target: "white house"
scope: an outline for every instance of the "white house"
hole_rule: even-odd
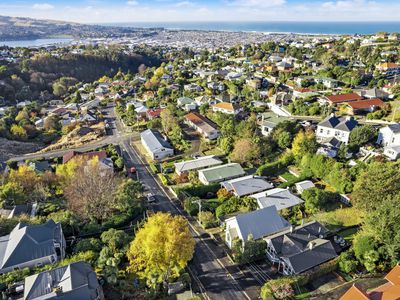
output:
[[[383,146],[384,148],[384,155],[393,160],[399,159],[400,155],[400,123],[395,123],[397,124],[392,124],[382,128],[379,131],[377,142],[379,144]]]
[[[323,143],[335,137],[338,141],[348,144],[351,131],[359,124],[353,117],[337,117],[333,114],[332,114],[326,118],[318,124],[316,134],[317,140],[322,143]]]
[[[232,103],[224,102],[220,102],[213,105],[212,106],[213,111],[216,112],[221,112],[221,113],[237,115],[242,109],[238,106]]]
[[[299,194],[301,194],[306,190],[312,188],[316,187],[315,186],[313,182],[309,180],[304,180],[306,181],[302,181],[295,184],[296,189]]]
[[[279,211],[283,209],[288,208],[295,206],[304,202],[300,198],[293,194],[287,189],[280,188],[271,189],[257,194],[252,195],[251,197],[256,199],[258,206],[262,209],[267,207],[274,206]]]
[[[154,130],[149,129],[142,132],[141,135],[141,142],[144,147],[153,160],[161,160],[167,157],[174,155],[174,150],[172,146],[165,140],[159,132]]]
[[[216,139],[220,136],[220,132],[215,124],[205,117],[201,115],[196,112],[191,112],[185,116],[185,123],[196,130],[199,133],[203,136],[203,138],[210,140],[214,140]]]
[[[228,191],[234,194],[235,196],[240,197],[249,195],[257,193],[273,188],[273,185],[265,180],[264,178],[251,175],[246,176],[222,182],[220,186],[224,188]]]

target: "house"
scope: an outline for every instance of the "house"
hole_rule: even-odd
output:
[[[292,100],[292,95],[285,92],[278,92],[278,93],[272,96],[271,100],[271,104],[273,105],[277,105],[279,106],[284,105],[288,105]]]
[[[385,103],[380,99],[376,98],[372,99],[370,99],[355,101],[347,103],[346,104],[348,110],[347,110],[350,115],[356,115],[362,113],[369,113],[375,111],[375,110],[383,107]]]
[[[331,242],[325,238],[329,232],[325,227],[316,221],[314,221],[295,227],[291,226],[290,228],[263,239],[267,242],[267,258],[273,263],[278,265],[278,271],[285,275],[293,275],[302,273],[319,265],[337,257],[336,252]]]
[[[384,155],[393,160],[400,158],[400,123],[395,123],[397,124],[392,124],[382,128],[379,131],[377,142],[379,144],[383,146],[384,148]]]
[[[331,89],[337,88],[339,85],[339,81],[334,79],[321,77],[320,78],[316,77],[318,78],[314,78],[314,80],[317,84],[322,83],[324,87]]]
[[[358,101],[363,99],[364,98],[356,93],[349,93],[347,94],[342,94],[338,95],[326,96],[324,100],[330,105],[334,105],[351,102],[354,101]]]
[[[265,180],[261,177],[254,176],[250,175],[222,182],[221,186],[236,196],[239,197],[250,195],[264,191],[273,188],[273,185]]]
[[[197,106],[195,100],[191,99],[193,98],[185,97],[181,97],[177,99],[177,105],[178,107],[182,107],[187,111],[195,110]]]
[[[198,175],[199,179],[203,184],[208,185],[212,183],[216,183],[220,182],[239,177],[245,175],[245,172],[241,166],[237,163],[228,163],[228,164],[200,170],[198,171]]]
[[[153,108],[148,110],[147,109],[146,116],[148,120],[151,120],[156,118],[160,118],[161,114],[161,112],[164,110],[161,108]]]
[[[44,161],[32,161],[29,163],[29,167],[36,172],[41,173],[47,172],[48,171],[52,171],[52,169],[50,163],[46,160]]]
[[[254,78],[256,79],[246,79],[246,85],[252,88],[253,89],[260,89],[262,84],[262,81],[260,79]]]
[[[346,291],[341,297],[340,300],[375,300],[386,299],[391,300],[400,299],[400,266],[396,265],[386,276],[385,278],[388,282],[368,292],[364,291],[361,287],[354,283],[351,288]]]
[[[18,223],[9,235],[0,237],[0,275],[17,269],[28,268],[52,264],[64,259],[66,244],[61,225],[60,223],[55,223],[52,219],[45,223],[38,225],[29,225]]]
[[[303,200],[293,194],[287,189],[279,188],[274,188],[276,189],[271,189],[263,192],[252,195],[251,197],[257,200],[258,206],[261,209],[271,206],[275,206],[278,211],[295,206],[304,202]]]
[[[103,300],[104,296],[102,288],[98,281],[96,273],[94,272],[89,264],[83,261],[78,261],[70,264],[29,276],[25,278],[24,289],[24,300],[62,299],[65,300],[69,299],[94,300]]]
[[[396,73],[400,71],[400,65],[395,63],[390,62],[386,62],[381,64],[380,64],[376,66],[376,69],[380,71],[391,73]]]
[[[289,120],[288,118],[277,115],[271,112],[266,112],[262,114],[261,115],[261,121],[259,121],[259,125],[261,130],[262,135],[267,136],[269,136],[275,127],[280,123],[286,121],[284,120]]]
[[[287,62],[282,61],[282,62],[277,63],[276,66],[278,71],[285,72],[289,72],[293,69],[293,65]]]
[[[191,112],[185,116],[185,123],[196,130],[197,132],[201,134],[203,138],[210,140],[212,140],[217,139],[220,135],[220,133],[215,124],[207,118],[203,116],[196,112]]]
[[[190,84],[184,85],[184,89],[185,91],[196,92],[200,92],[202,91],[202,87],[194,83],[192,83]]]
[[[107,152],[105,151],[98,151],[88,152],[84,153],[75,151],[70,151],[63,156],[63,164],[67,163],[69,161],[73,158],[78,156],[84,158],[84,160],[88,161],[93,159],[93,158],[97,157],[99,160],[107,157]]]
[[[348,144],[351,131],[359,124],[353,117],[337,117],[333,114],[332,114],[326,118],[317,125],[317,129],[316,134],[317,140],[322,143],[335,137],[338,141]]]
[[[232,103],[224,102],[220,102],[213,105],[212,104],[212,108],[214,112],[221,112],[221,113],[237,115],[242,109],[237,105]]]
[[[275,207],[271,206],[266,208],[246,213],[242,213],[225,221],[226,224],[225,229],[225,241],[229,248],[233,247],[235,241],[241,241],[244,245],[250,236],[255,240],[257,240],[284,230],[290,227],[290,224],[283,218],[279,214]]]
[[[175,171],[179,176],[190,171],[192,171],[202,169],[219,165],[221,165],[223,162],[215,156],[211,155],[212,156],[205,156],[201,157],[191,160],[179,162],[174,164],[175,166]]]
[[[9,207],[5,207],[0,209],[0,217],[1,217],[9,219],[16,217],[25,215],[26,216],[33,217],[36,215],[37,207],[37,203],[33,203],[35,204],[22,204],[14,205]]]
[[[315,186],[313,182],[309,180],[304,180],[306,181],[302,181],[295,184],[296,189],[298,194],[302,194],[305,190],[312,188],[316,187]]]
[[[372,89],[361,91],[361,96],[368,99],[373,99],[377,98],[382,99],[388,99],[389,97],[389,93],[385,92],[383,89],[373,88]]]
[[[141,142],[144,147],[153,160],[161,160],[167,157],[174,155],[174,150],[172,146],[168,143],[158,131],[149,129],[141,132]]]

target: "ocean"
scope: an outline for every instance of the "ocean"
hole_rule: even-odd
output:
[[[163,28],[170,29],[193,30],[238,31],[246,31],[282,33],[295,33],[318,34],[373,34],[380,31],[391,32],[400,32],[400,22],[295,22],[283,21],[281,22],[153,22],[109,23],[99,24],[97,25],[115,26],[145,28]]]

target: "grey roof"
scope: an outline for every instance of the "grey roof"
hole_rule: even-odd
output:
[[[50,220],[46,223],[38,225],[29,225],[18,223],[9,235],[0,237],[0,269],[2,269],[10,267],[37,259],[55,254],[54,242],[58,242],[61,243],[63,239],[61,227],[61,223],[56,223],[52,220]]]
[[[242,237],[247,240],[248,236],[251,234],[255,240],[262,238],[267,236],[281,231],[287,228],[290,224],[283,218],[279,215],[275,207],[271,206],[266,208],[254,211],[247,213],[240,214],[235,217],[238,225],[238,229],[240,232]]]
[[[276,207],[277,210],[281,210],[285,208],[289,208],[299,204],[303,203],[303,200],[291,193],[288,189],[276,188],[271,190],[270,190],[250,196],[256,199],[260,208],[263,208],[272,206]]]
[[[66,300],[93,300],[98,298],[98,290],[100,286],[96,274],[88,264],[82,261],[74,262],[74,263],[37,274],[25,278],[24,299],[29,300],[59,299]],[[59,291],[55,292],[58,287]]]
[[[364,96],[375,98],[387,98],[389,94],[382,90],[383,89],[372,88],[372,89],[367,90],[363,93],[363,97]]]
[[[391,124],[387,126],[392,132],[398,134],[396,133],[400,133],[400,123],[395,123],[397,124]]]
[[[306,181],[302,181],[295,184],[297,190],[298,189],[300,188],[304,190],[308,189],[316,187],[315,186],[313,182],[309,180],[304,180]]]
[[[358,123],[354,118],[350,117],[338,117],[334,115],[330,115],[318,124],[318,126],[321,126],[350,132],[351,131],[358,125]]]
[[[278,256],[283,260],[290,263],[296,274],[303,272],[324,262],[331,260],[337,256],[332,244],[329,240],[324,239],[329,232],[324,226],[317,222],[313,221],[300,226],[283,231],[268,237],[267,240],[270,240]]]
[[[263,191],[273,188],[273,185],[260,177],[256,177],[252,175],[248,175],[250,176],[246,176],[226,181],[221,183],[221,186],[227,190],[233,192],[238,196],[242,196],[249,195]]]
[[[29,163],[29,167],[36,171],[40,172],[51,171],[51,166],[49,162],[45,160],[46,161],[33,161]]]
[[[205,156],[197,158],[192,160],[179,162],[174,164],[175,166],[176,171],[180,173],[185,172],[192,170],[195,170],[212,166],[214,166],[222,164],[223,162],[215,156],[211,155],[212,156]]]
[[[163,148],[171,149],[172,150],[173,148],[163,137],[158,131],[149,129],[147,130],[146,130],[141,133],[141,137],[145,142],[147,146],[150,150],[153,153],[158,151]]]

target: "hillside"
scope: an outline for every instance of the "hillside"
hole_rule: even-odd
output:
[[[47,38],[57,36],[86,37],[104,37],[128,35],[135,32],[135,29],[129,28],[110,27],[106,26],[90,25],[75,23],[61,21],[47,20],[41,20],[28,18],[16,17],[0,16],[0,40],[13,40],[28,39]]]

